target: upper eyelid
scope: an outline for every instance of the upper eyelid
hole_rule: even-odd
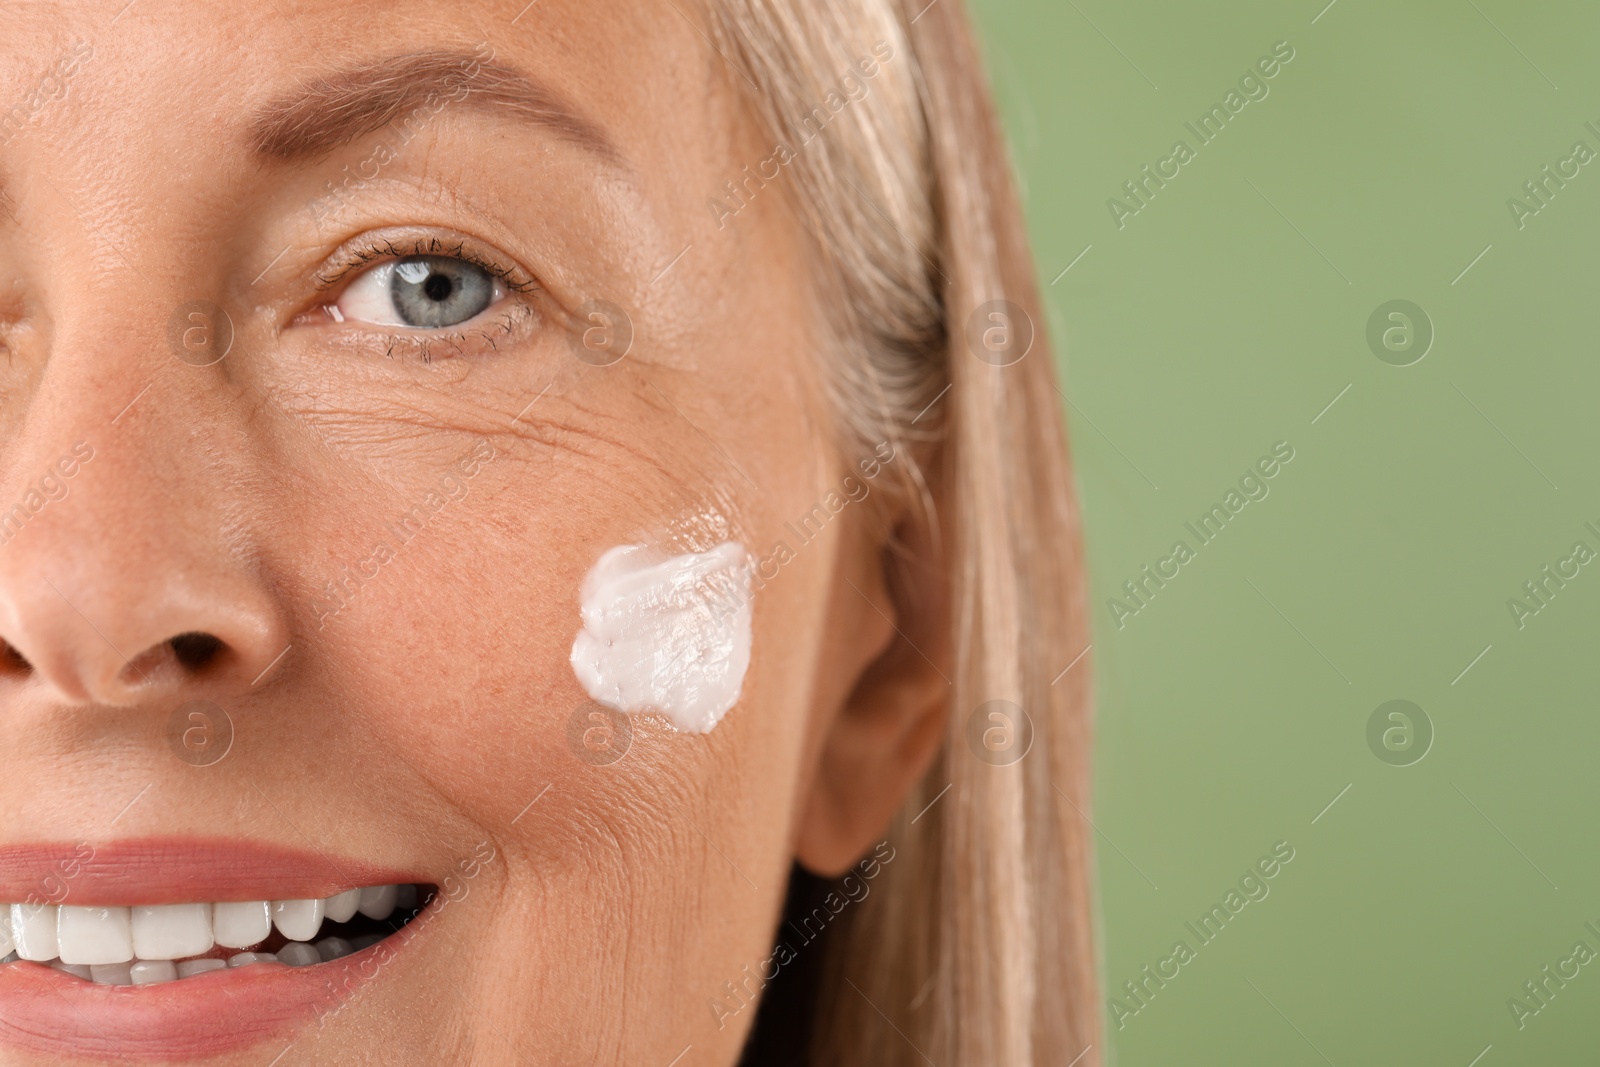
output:
[[[321,293],[335,288],[352,276],[376,264],[420,256],[438,256],[457,259],[474,264],[502,281],[512,293],[533,292],[539,288],[536,280],[521,267],[502,265],[476,249],[474,243],[466,239],[445,240],[437,236],[419,236],[413,240],[377,237],[363,242],[361,237],[345,243],[334,255],[343,257],[344,262],[331,270],[324,268],[313,276],[314,287]]]

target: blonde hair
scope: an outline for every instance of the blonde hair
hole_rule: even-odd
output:
[[[810,1061],[837,1067],[1095,1065],[1101,1060],[1091,917],[1091,853],[1088,837],[1088,661],[1058,674],[1088,646],[1080,540],[1060,405],[1028,244],[981,60],[961,0],[708,0],[715,41],[765,133],[793,150],[782,181],[812,241],[817,282],[839,358],[829,370],[845,447],[859,450],[888,438],[917,456],[904,491],[943,505],[953,650],[949,720],[942,751],[890,831],[897,856],[833,934],[810,1037]],[[1020,704],[1033,723],[1032,748],[1016,763],[998,767],[979,759],[967,743],[969,717],[994,698]],[[1003,366],[969,340],[974,315],[987,325],[993,301],[1006,301],[1000,321],[1036,335],[1024,359]]]

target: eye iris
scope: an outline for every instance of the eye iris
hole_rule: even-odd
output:
[[[492,277],[476,265],[457,259],[430,256],[410,258],[400,261],[393,272],[390,289],[394,306],[404,324],[420,328],[442,328],[457,325],[476,317],[493,302],[494,286]]]

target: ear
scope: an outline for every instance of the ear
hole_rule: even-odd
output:
[[[852,673],[841,688],[846,695],[820,714],[828,715],[807,795],[802,799],[795,858],[815,875],[840,877],[877,841],[937,753],[945,734],[951,691],[948,581],[936,531],[923,518],[902,521],[890,543],[866,535],[850,538],[836,569],[829,613],[832,655]]]

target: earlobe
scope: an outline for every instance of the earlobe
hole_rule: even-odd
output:
[[[830,722],[823,740],[808,796],[803,799],[796,844],[798,861],[814,874],[825,877],[839,877],[877,841],[935,756],[945,736],[950,698],[948,600],[944,570],[936,554],[936,541],[923,528],[903,530],[897,549],[876,552],[874,580],[869,585],[841,580],[835,611],[876,622],[883,637],[876,644],[877,655],[866,662]]]

